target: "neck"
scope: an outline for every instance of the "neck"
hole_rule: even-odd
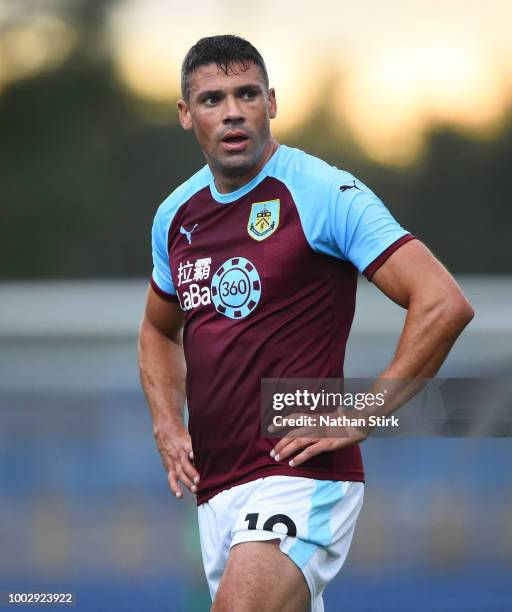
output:
[[[221,174],[210,165],[210,167],[214,176],[216,188],[221,194],[229,193],[236,190],[251,181],[260,171],[277,149],[279,147],[279,143],[272,138],[268,142],[265,147],[262,155],[258,163],[249,171],[245,174],[235,177],[231,177]]]

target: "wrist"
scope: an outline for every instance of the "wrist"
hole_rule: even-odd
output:
[[[165,414],[166,415],[161,415],[153,419],[153,434],[156,439],[159,435],[179,432],[185,430],[185,426],[181,417],[177,415],[176,416]]]

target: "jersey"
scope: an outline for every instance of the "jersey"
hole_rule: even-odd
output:
[[[414,238],[396,222],[377,195],[352,175],[300,150],[280,145],[256,177],[234,192],[223,194],[218,191],[211,171],[205,166],[173,192],[158,208],[152,230],[153,263],[152,288],[163,298],[178,301],[184,313],[183,345],[187,366],[186,390],[189,414],[189,426],[196,466],[201,478],[196,501],[199,505],[224,489],[266,476],[285,475],[327,480],[365,481],[359,445],[317,455],[298,467],[290,467],[287,461],[276,462],[268,455],[277,441],[260,435],[260,381],[264,378],[342,378],[346,344],[354,314],[358,271],[369,277],[399,246]]]

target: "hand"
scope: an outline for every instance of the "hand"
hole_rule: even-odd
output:
[[[299,453],[289,461],[289,466],[294,467],[300,465],[314,456],[324,452],[332,451],[362,442],[367,439],[370,429],[363,429],[350,426],[322,427],[317,425],[313,427],[302,427],[294,429],[293,435],[287,435],[280,440],[270,452],[270,456],[276,461],[284,461],[294,454]],[[273,425],[269,429],[272,433],[282,428]],[[329,437],[329,433],[334,434],[338,437]],[[323,434],[319,438],[319,433]],[[339,437],[342,432],[343,437]]]
[[[171,423],[166,423],[155,427],[154,434],[158,449],[165,469],[168,475],[168,480],[170,489],[179,500],[183,495],[180,483],[186,486],[193,494],[197,494],[197,485],[200,479],[199,475],[193,463],[194,458],[190,436],[187,430],[182,426],[177,426]]]

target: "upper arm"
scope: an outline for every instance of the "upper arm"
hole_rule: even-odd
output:
[[[173,340],[179,339],[179,332],[183,324],[183,315],[179,305],[172,277],[169,256],[168,236],[172,215],[173,208],[164,204],[159,207],[152,227],[152,249],[153,269],[147,295],[144,316],[141,328],[141,333],[148,329],[156,331]]]
[[[177,300],[164,299],[150,286],[148,288],[145,307],[144,314],[141,326],[141,334],[147,330],[156,331],[174,341],[179,341],[181,329],[183,325],[183,313]]]
[[[158,210],[155,216],[152,228],[152,250],[153,268],[151,282],[153,288],[163,299],[176,297],[176,292],[172,278],[169,257],[168,236],[171,219],[171,208],[163,205]]]
[[[420,298],[426,301],[436,301],[447,299],[465,300],[461,290],[456,282],[444,266],[434,256],[423,243],[418,240],[412,240],[399,248],[389,256],[386,260],[374,273],[371,279],[374,284],[393,301],[405,308],[409,306],[411,299]]]
[[[354,187],[343,192],[336,181],[331,189],[330,208],[330,215],[332,226],[333,241],[337,244],[341,257],[350,261],[357,267],[360,272],[366,274],[376,260],[389,249],[401,241],[409,240],[413,238],[396,220],[382,201],[368,188],[362,183],[353,179]]]
[[[411,235],[397,222],[382,201],[363,183],[347,172],[322,165],[311,167],[305,175],[298,174],[292,189],[306,237],[311,247],[318,252],[352,262],[362,274],[368,269],[372,272],[371,265],[388,249],[392,249],[397,242],[412,239]]]

